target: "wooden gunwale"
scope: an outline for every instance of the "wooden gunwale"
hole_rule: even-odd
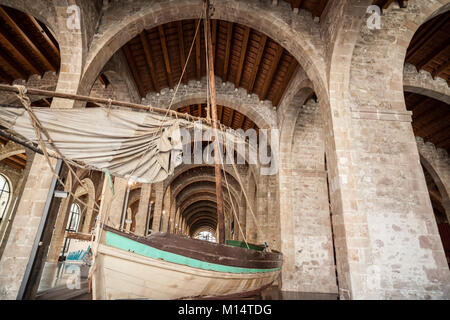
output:
[[[146,237],[141,237],[121,232],[105,225],[103,228],[108,231],[153,248],[204,262],[226,266],[253,269],[272,269],[281,268],[282,262],[282,257],[281,253],[274,251],[270,252],[258,251],[199,240],[166,233],[156,233]]]

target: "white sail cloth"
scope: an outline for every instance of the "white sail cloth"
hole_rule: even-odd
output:
[[[63,109],[33,108],[34,113],[48,133],[54,144],[64,156],[71,160],[83,163],[85,167],[109,172],[113,175],[132,179],[138,182],[147,183],[155,183],[163,180],[173,173],[175,167],[181,163],[182,145],[180,134],[180,127],[191,128],[195,124],[185,120],[173,118],[151,112],[138,112],[119,109],[107,110],[103,108],[77,109]],[[2,107],[0,111],[0,125],[12,130],[29,140],[38,143],[37,139],[27,111],[22,108],[9,108]],[[49,149],[53,149],[44,136],[41,137]]]

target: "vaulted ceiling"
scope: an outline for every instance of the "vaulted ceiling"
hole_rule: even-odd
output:
[[[414,93],[405,92],[405,101],[408,110],[413,112],[412,116],[413,120],[412,124],[413,126],[414,134],[423,138],[425,142],[432,142],[436,147],[445,149],[450,153],[450,106],[445,103],[429,97]]]
[[[42,75],[47,71],[59,72],[60,64],[60,51],[57,41],[45,24],[26,13],[13,9],[9,7],[0,5],[0,83],[11,83],[15,80],[21,79],[26,80],[33,75]],[[107,84],[106,78],[101,74],[99,78],[103,84]]]
[[[46,26],[30,15],[10,8],[5,6],[0,6],[0,81],[9,83],[17,79],[26,79],[34,74],[42,75],[47,71],[55,71],[59,70],[60,60],[60,54],[58,44]]]
[[[244,87],[249,94],[254,93],[258,95],[261,100],[270,100],[275,106],[279,104],[281,98],[298,64],[291,54],[274,41],[258,31],[236,23],[218,20],[212,20],[211,27],[215,72],[224,82],[229,81],[237,87]],[[198,20],[184,20],[161,25],[149,30],[145,30],[125,45],[123,49],[134,78],[138,86],[141,96],[154,92],[158,92],[165,87],[174,88],[178,82],[182,73],[183,66],[187,62],[185,75],[181,82],[186,83],[190,80],[199,80],[206,75],[206,61],[203,23],[201,23],[197,33]],[[188,60],[191,45],[192,51]]]
[[[23,153],[22,154],[18,154],[7,158],[2,160],[1,162],[5,164],[14,169],[18,169],[21,170],[25,168],[26,164],[26,155],[27,154]],[[8,139],[1,136],[0,137],[0,144],[2,145],[6,145],[9,141]]]
[[[406,60],[409,63],[413,65],[419,70],[424,70],[430,72],[433,78],[439,77],[445,80],[449,83],[450,77],[450,13],[448,10],[447,12],[437,16],[421,26],[415,34],[407,51]]]

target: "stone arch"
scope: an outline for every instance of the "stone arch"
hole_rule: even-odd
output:
[[[444,79],[440,78],[433,79],[430,73],[423,70],[417,71],[413,65],[406,63],[404,68],[403,85],[404,91],[418,94],[422,95],[450,104],[450,88]]]
[[[11,201],[12,201],[14,196],[15,190],[14,186],[11,180],[8,176],[7,174],[0,172],[0,176],[6,181],[7,187],[9,189],[8,194],[9,192],[8,199],[8,200],[3,210],[3,212],[1,212],[2,216],[2,218],[8,215],[7,214],[11,205]],[[5,222],[3,218],[2,220],[1,222]],[[1,233],[0,236],[2,235]]]
[[[69,0],[61,3],[49,0],[29,2],[21,1],[1,0],[0,4],[5,5],[29,14],[35,17],[47,25],[52,32],[59,45],[61,59],[57,84],[55,91],[69,93],[76,93],[72,88],[78,86],[82,71],[84,55],[88,46],[86,38],[85,22],[83,13],[86,8],[92,2],[82,2],[79,0]],[[80,15],[81,22],[79,30],[75,29],[68,29],[67,22],[71,14],[68,10],[69,6],[77,6],[80,10]],[[51,107],[71,107],[76,103],[70,100],[54,98]]]
[[[18,144],[11,141],[10,140],[7,144],[0,146],[0,161],[12,156],[19,154],[25,153],[25,148]]]
[[[352,61],[350,71],[350,95],[358,97],[357,101],[353,101],[349,104],[356,108],[364,107],[402,111],[406,110],[403,95],[403,75],[405,58],[409,44],[418,28],[429,19],[436,15],[449,9],[450,3],[444,5],[438,1],[423,1],[413,0],[408,3],[408,7],[401,10],[394,10],[392,6],[384,11],[382,19],[383,26],[381,30],[371,30],[363,23],[352,55]],[[369,63],[377,56],[378,63]],[[366,78],[370,81],[357,81],[362,77]],[[382,73],[383,77],[375,78]]]
[[[85,178],[81,181],[82,185],[78,186],[75,192],[75,195],[77,198],[82,196],[87,195],[87,201],[86,206],[87,206],[85,215],[84,222],[81,232],[84,233],[90,233],[92,228],[95,217],[93,214],[95,201],[95,188],[94,184],[91,179]]]
[[[53,1],[49,0],[35,1],[31,3],[24,1],[4,0],[0,0],[0,4],[4,5],[23,12],[28,13],[39,20],[47,25],[55,35],[58,33],[59,27],[57,20],[57,15]]]
[[[292,203],[292,178],[292,163],[291,158],[293,157],[292,148],[295,127],[299,114],[307,100],[314,92],[312,84],[304,73],[297,73],[289,86],[289,95],[285,97],[280,107],[279,125],[281,129],[280,140],[280,165],[278,179],[279,216],[280,222],[281,251],[284,252],[284,257],[285,261],[283,267],[282,277],[287,278],[292,277],[295,272],[295,249],[292,245],[294,242],[294,221]],[[285,281],[285,288],[289,281]]]
[[[214,2],[214,13],[213,18],[244,24],[266,34],[287,49],[297,60],[315,84],[321,88],[320,94],[327,95],[323,58],[321,56],[323,44],[318,34],[318,25],[314,24],[310,16],[301,17],[311,22],[307,24],[300,23],[298,16],[289,7],[288,3],[283,3],[275,7],[271,6],[269,11],[269,4],[261,2],[239,2],[228,0]],[[121,8],[117,8],[105,11],[99,30],[97,39],[92,44],[79,90],[80,95],[88,92],[98,74],[106,63],[116,51],[145,28],[151,28],[172,21],[200,18],[202,10],[202,2],[191,0],[181,2],[163,1],[157,6],[153,3],[136,1],[132,3],[128,3]],[[130,18],[118,21],[117,17],[123,16],[126,12]]]
[[[410,196],[422,199],[424,182],[416,179],[420,169],[418,151],[411,147],[414,137],[410,122],[411,118],[406,109],[404,97],[403,68],[407,49],[414,34],[421,24],[432,16],[450,6],[438,1],[408,1],[408,8],[397,9],[394,5],[383,11],[381,30],[369,30],[365,22],[368,16],[365,11],[372,2],[368,1],[361,1],[356,5],[350,2],[343,4],[345,13],[335,43],[331,61],[330,80],[330,108],[325,108],[324,118],[327,132],[326,152],[333,219],[334,239],[336,253],[340,295],[342,299],[382,297],[390,297],[390,291],[379,285],[370,287],[374,281],[388,283],[393,280],[390,275],[379,270],[375,272],[370,265],[352,259],[351,255],[356,246],[361,251],[363,246],[348,238],[347,232],[353,230],[347,219],[356,209],[365,222],[377,213],[376,207],[384,200],[370,199],[364,202],[360,201],[362,195],[372,189],[381,190],[391,178],[387,172],[383,172],[384,180],[372,172],[363,170],[368,167],[376,167],[380,162],[373,154],[379,154],[381,158],[388,151],[399,150],[383,164],[386,168],[390,162],[400,166],[399,161],[393,159],[401,154],[402,165],[406,168],[405,179],[397,179],[397,184],[391,184],[393,193],[398,193],[397,198],[391,197],[392,207],[402,205],[401,197]],[[381,259],[385,259],[389,252],[377,246],[377,238],[382,236],[372,223],[366,222],[359,224],[359,233],[366,235],[365,254],[373,265],[382,264]],[[371,154],[360,145],[374,145],[374,139],[383,142],[383,147]],[[440,282],[435,291],[416,293],[423,297],[438,296],[442,294],[444,287]],[[429,262],[440,270],[442,254],[436,252]],[[408,196],[406,186],[411,180],[420,185]],[[419,210],[425,214],[431,213],[429,204],[424,204]],[[447,281],[449,275],[443,271],[436,281]],[[402,254],[407,254],[415,260],[414,252],[405,250]],[[398,295],[406,298],[413,296],[408,292],[403,292]],[[405,274],[413,274],[415,270],[405,268]],[[426,231],[434,236],[436,228],[431,228]],[[356,268],[365,279],[355,275]],[[399,146],[403,144],[409,146],[400,151]],[[425,272],[416,278],[426,277]],[[370,132],[378,132],[376,138]],[[425,282],[417,282],[417,288]],[[426,218],[423,214],[417,221]],[[418,249],[429,250],[418,245]],[[398,233],[406,234],[403,230]],[[417,208],[418,204],[411,205]]]
[[[450,222],[450,159],[447,152],[443,149],[437,148],[430,142],[425,143],[421,137],[416,137],[417,145],[420,157],[420,160],[422,164],[431,175],[442,197],[442,203],[446,213],[448,221]]]
[[[218,105],[222,105],[237,111],[248,117],[260,128],[271,128],[277,126],[276,113],[269,101],[261,101],[256,94],[248,95],[245,89],[241,88],[235,89],[233,83],[229,82],[223,83],[220,77],[216,76],[216,101]],[[203,77],[199,85],[196,80],[190,80],[187,85],[181,85],[170,109],[176,109],[188,105],[206,103],[206,94],[207,90],[205,77]],[[146,104],[168,108],[175,93],[166,88],[159,93],[152,93],[147,95],[142,102]]]

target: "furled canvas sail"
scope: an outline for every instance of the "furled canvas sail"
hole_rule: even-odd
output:
[[[33,108],[34,113],[49,134],[54,144],[65,157],[83,165],[83,167],[97,170],[108,171],[114,176],[129,178],[141,183],[153,183],[165,180],[182,161],[183,143],[180,130],[196,128],[203,131],[211,128],[207,125],[162,115],[154,112],[141,112],[119,109],[92,108],[84,109],[65,109]],[[27,111],[23,108],[4,107],[0,109],[0,124],[22,136],[27,140],[37,143],[38,141]],[[233,133],[220,133],[219,141],[229,140],[235,143],[245,143],[244,139]],[[52,148],[43,135],[42,137],[48,149]],[[210,134],[206,137],[211,138]]]
[[[175,119],[151,112],[139,112],[115,109],[107,110],[102,108],[82,109],[59,109],[37,108],[33,112],[47,130],[55,145],[66,158],[82,163],[87,167],[105,171],[109,170],[113,175],[127,178],[131,177],[138,182],[153,183],[166,179],[180,163],[182,147],[179,127],[191,128],[194,124],[182,119]],[[33,142],[37,142],[36,135],[27,112],[21,108],[0,108],[0,125],[12,130]],[[48,148],[52,149],[44,138]]]

